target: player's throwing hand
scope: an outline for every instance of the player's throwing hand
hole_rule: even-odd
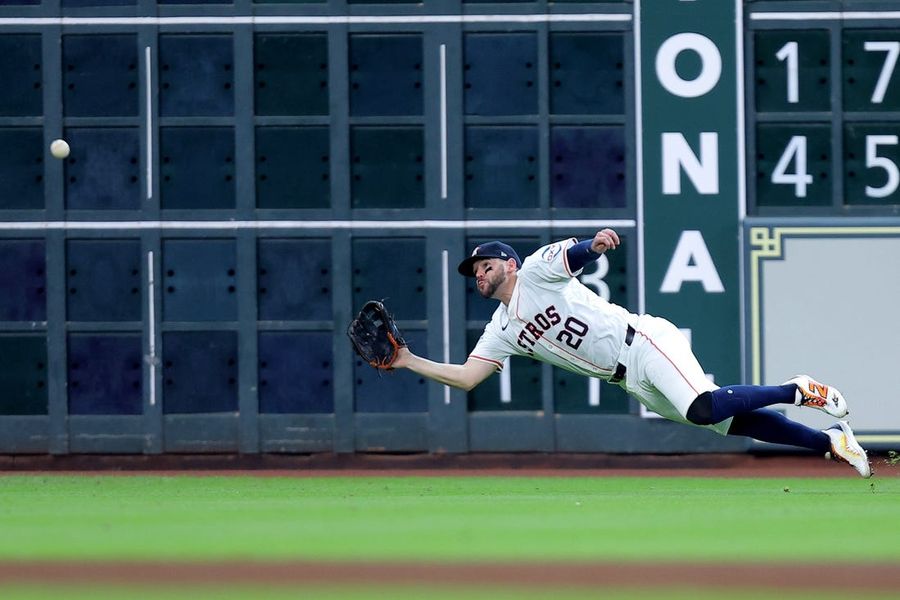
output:
[[[615,249],[620,243],[619,237],[614,230],[607,228],[596,233],[596,234],[591,244],[591,250],[597,254],[601,254],[607,250]]]

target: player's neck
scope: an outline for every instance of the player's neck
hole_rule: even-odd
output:
[[[507,278],[503,285],[498,288],[493,297],[500,300],[502,304],[508,306],[517,281],[517,273],[511,273]]]

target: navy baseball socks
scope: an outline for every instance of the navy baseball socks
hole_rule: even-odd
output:
[[[776,404],[795,404],[798,387],[795,383],[787,383],[779,386],[759,386],[735,385],[700,394],[691,405],[686,415],[688,420],[699,425],[713,424],[734,417],[728,434],[746,436],[765,442],[790,445],[807,448],[822,453],[828,452],[831,446],[829,435],[790,420],[780,413],[764,408]]]
[[[745,436],[764,442],[802,447],[850,464],[863,477],[871,477],[872,473],[865,450],[860,446],[846,421],[840,421],[822,432],[790,420],[782,414],[766,407],[776,404],[791,404],[819,409],[835,417],[845,416],[848,412],[846,402],[838,390],[819,383],[804,375],[800,375],[779,386],[751,386],[737,385],[725,387],[699,395],[689,408],[686,416],[689,421],[699,425],[715,424],[732,417],[732,422],[727,434]]]
[[[766,442],[807,448],[834,460],[848,463],[864,478],[872,477],[872,470],[865,451],[856,439],[852,430],[846,421],[839,421],[822,432],[790,420],[782,414],[770,409],[759,409],[734,416],[728,434],[745,436]]]
[[[687,411],[686,418],[693,423],[700,425],[708,425],[720,422],[735,415],[747,413],[776,404],[793,404],[795,401],[797,386],[792,383],[779,386],[759,386],[735,385],[723,387],[710,392],[705,392],[696,398]]]
[[[750,437],[765,442],[777,444],[790,445],[809,449],[823,455],[832,449],[831,437],[826,433],[792,421],[782,414],[771,409],[758,409],[750,412],[735,415],[727,435],[737,435]]]
[[[718,423],[730,417],[776,404],[790,404],[815,408],[837,418],[845,417],[849,412],[844,398],[835,388],[819,383],[805,375],[799,375],[779,386],[759,386],[737,385],[728,386],[698,395],[687,411],[686,418],[693,423],[703,425]]]

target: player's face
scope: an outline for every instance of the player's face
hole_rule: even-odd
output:
[[[473,269],[476,280],[476,285],[480,294],[485,298],[489,298],[493,297],[497,290],[507,279],[507,274],[504,261],[500,259],[484,259],[475,263]]]

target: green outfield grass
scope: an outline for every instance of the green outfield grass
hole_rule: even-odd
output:
[[[143,590],[123,587],[69,587],[62,591],[58,587],[38,586],[0,587],[4,600],[123,600],[249,600],[438,600],[723,600],[772,600],[772,591],[764,593],[732,590],[727,592],[690,589],[642,590],[629,589],[528,591],[522,590],[455,588],[451,590],[436,589],[432,586],[390,587],[378,590],[358,587],[279,589],[240,588],[229,590],[200,588]],[[792,600],[846,600],[847,595],[817,591],[808,593],[798,592],[780,592],[777,597]],[[867,600],[896,600],[896,593],[861,593],[853,596]]]
[[[0,559],[156,560],[269,559],[468,561],[479,560],[707,560],[796,561],[818,556],[836,544],[856,561],[900,561],[900,478],[871,479],[741,479],[557,477],[545,478],[467,477],[437,478],[415,477],[291,478],[147,476],[0,476]]]

